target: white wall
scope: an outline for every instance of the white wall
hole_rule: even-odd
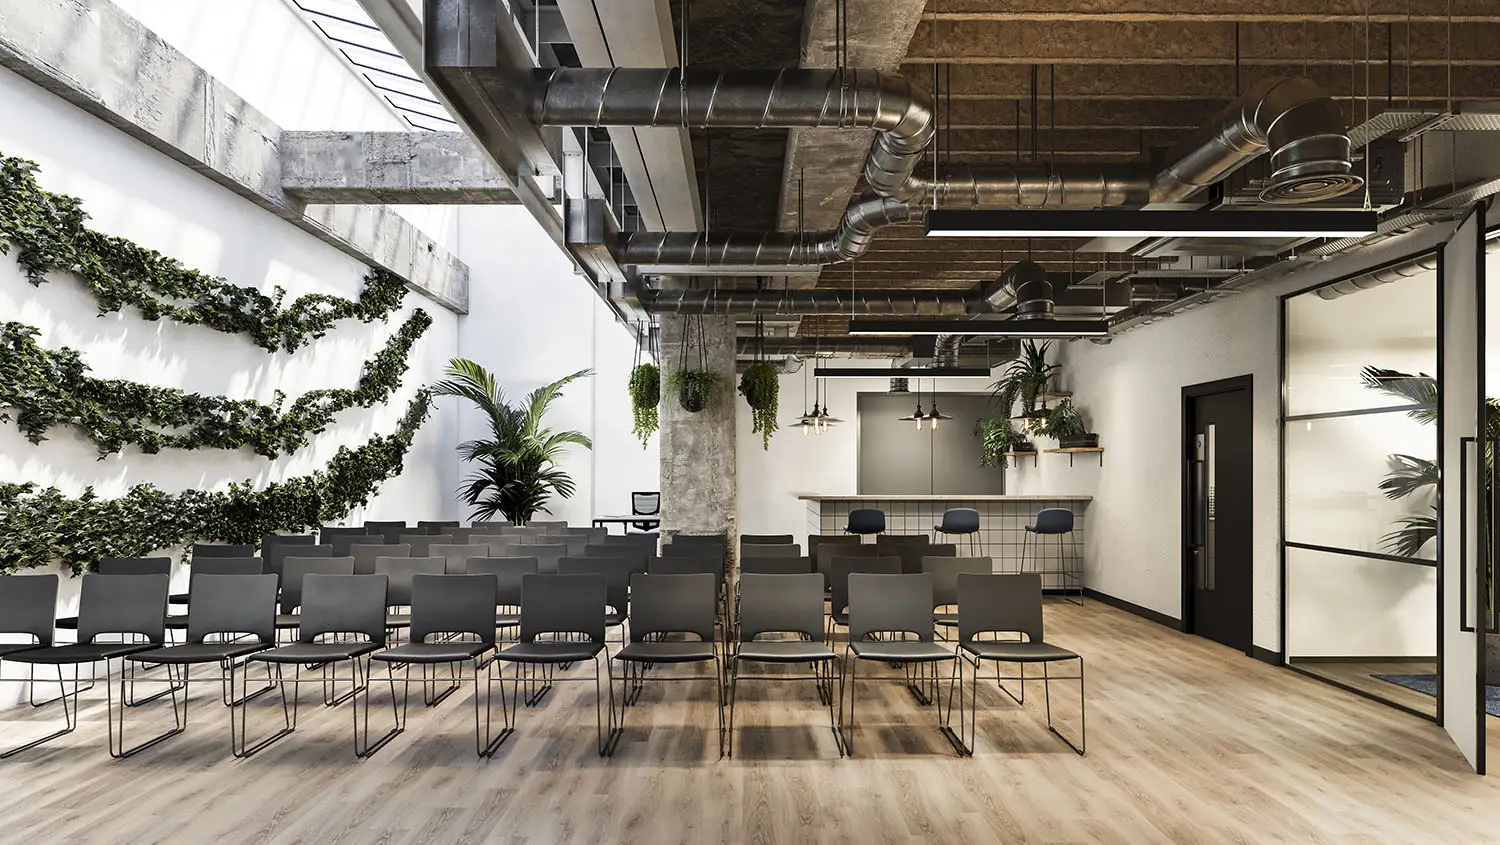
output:
[[[13,256],[0,257],[0,317],[40,328],[42,346],[78,348],[95,376],[126,378],[154,385],[270,401],[278,388],[293,398],[315,387],[355,385],[363,362],[380,349],[412,307],[423,307],[435,321],[414,349],[403,385],[386,407],[347,411],[323,434],[295,454],[271,462],[248,451],[172,451],[149,457],[131,449],[98,462],[93,444],[67,428],[51,431],[49,440],[33,447],[12,424],[0,424],[0,479],[58,486],[73,495],[92,485],[100,495],[111,496],[138,482],[150,482],[171,493],[191,488],[222,489],[232,481],[251,479],[258,485],[319,470],[342,444],[357,445],[392,430],[416,387],[435,379],[457,350],[457,316],[413,293],[387,325],[343,321],[331,333],[292,354],[268,354],[243,337],[169,322],[148,323],[133,309],[99,318],[93,297],[67,274],[34,288],[26,282]],[[6,70],[0,73],[0,152],[38,161],[42,187],[82,198],[94,229],[127,238],[238,285],[287,288],[288,300],[313,291],[357,298],[367,267]],[[369,506],[350,514],[350,520],[454,518],[456,414],[439,406],[413,443],[403,476],[386,482]],[[63,578],[64,612],[76,601],[77,579]],[[0,705],[14,700],[15,688],[6,686]]]
[[[571,259],[546,236],[534,219],[520,206],[463,207],[459,213],[458,254],[471,268],[470,315],[460,322],[459,353],[494,371],[513,402],[521,402],[530,390],[580,369],[594,369],[594,377],[571,386],[553,406],[546,423],[553,429],[575,429],[595,440],[593,452],[570,446],[562,465],[578,486],[574,497],[550,504],[553,517],[586,526],[597,513],[629,513],[631,491],[659,489],[659,463],[656,436],[643,448],[633,435],[627,379],[634,362],[634,340],[582,278],[575,275]],[[467,407],[460,412],[461,440],[488,435],[482,416]]]

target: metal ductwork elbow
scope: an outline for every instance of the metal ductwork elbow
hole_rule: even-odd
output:
[[[1001,311],[1014,305],[1016,319],[1027,320],[1046,320],[1054,318],[1054,287],[1044,267],[1026,258],[1009,267],[997,280],[987,287],[982,296],[992,310]]]
[[[1165,165],[1151,183],[1150,198],[1153,203],[1178,202],[1220,180],[1260,154],[1270,151],[1272,179],[1260,194],[1261,201],[1280,204],[1296,204],[1333,198],[1361,188],[1364,180],[1353,172],[1352,147],[1341,111],[1333,99],[1312,82],[1303,78],[1272,78],[1259,82],[1170,152]]]

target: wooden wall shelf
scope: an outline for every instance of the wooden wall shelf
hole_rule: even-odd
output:
[[[1032,457],[1034,467],[1037,465],[1038,453],[1037,451],[1025,451],[1023,452],[1011,451],[1000,453],[1006,456],[1015,458]]]
[[[1099,464],[1102,468],[1102,454],[1104,451],[1104,447],[1074,447],[1072,448],[1058,448],[1044,450],[1048,453],[1068,454],[1070,461],[1070,468],[1073,464],[1074,458],[1079,454],[1099,454]]]

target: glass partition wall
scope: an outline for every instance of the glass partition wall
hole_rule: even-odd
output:
[[[1289,666],[1428,717],[1436,716],[1438,604],[1435,503],[1438,432],[1435,409],[1437,364],[1437,270],[1419,268],[1335,282],[1282,299],[1283,359],[1282,500],[1284,597],[1284,657]]]

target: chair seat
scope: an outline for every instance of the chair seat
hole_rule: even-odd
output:
[[[300,614],[277,614],[275,622],[276,629],[291,629],[300,628]]]
[[[822,642],[784,641],[773,641],[769,642],[742,642],[735,654],[735,660],[772,663],[795,663],[832,660],[838,656]]]
[[[668,663],[695,662],[713,660],[715,656],[714,645],[709,642],[632,642],[615,654],[616,659],[637,662]]]
[[[845,611],[830,613],[830,615],[834,623],[834,624],[847,627],[849,620],[849,613]]]
[[[1047,662],[1075,659],[1079,656],[1071,651],[1046,643],[1014,641],[972,641],[963,644],[963,649],[979,659],[1012,662]]]
[[[37,649],[41,647],[35,643],[7,643],[5,644],[0,644],[0,658],[4,658],[7,655],[17,652]]]
[[[958,613],[934,613],[934,624],[938,626],[947,627],[958,627]]]
[[[426,664],[445,663],[453,663],[473,659],[495,647],[491,644],[466,641],[451,641],[449,642],[431,642],[409,643],[372,655],[371,659],[385,662]]]
[[[941,525],[934,525],[932,529],[936,532],[946,534],[968,534],[977,533],[979,529],[959,529],[945,528]]]
[[[616,627],[622,625],[627,617],[626,615],[615,611],[608,611],[605,616],[605,623],[606,627]]]
[[[520,625],[520,615],[517,613],[497,613],[496,622],[496,627],[515,627]]]
[[[411,623],[411,615],[408,613],[403,614],[399,613],[388,613],[386,619],[386,628],[409,628]]]
[[[269,648],[267,644],[255,642],[213,642],[211,643],[191,643],[153,649],[129,655],[128,659],[140,662],[171,664],[188,664],[207,663],[236,658]]]
[[[94,662],[128,655],[161,647],[161,643],[78,643],[14,652],[6,656],[6,660],[19,663],[64,665]]]
[[[930,642],[914,641],[861,641],[851,644],[851,649],[856,656],[862,659],[905,663],[941,661],[954,658],[954,652]]]
[[[556,663],[579,662],[595,658],[604,647],[604,643],[582,642],[534,642],[515,644],[497,653],[496,659],[512,662],[527,663]]]
[[[381,646],[374,643],[364,642],[336,642],[332,643],[298,643],[252,654],[250,659],[263,662],[285,664],[308,664],[327,663],[339,660],[351,659],[374,651]]]

